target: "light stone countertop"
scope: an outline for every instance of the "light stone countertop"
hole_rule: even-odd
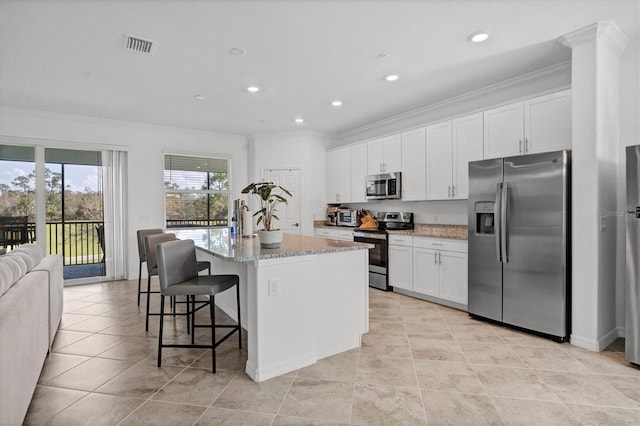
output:
[[[257,237],[247,238],[231,236],[229,228],[173,228],[166,231],[175,233],[177,238],[194,240],[196,247],[208,253],[221,259],[233,262],[250,262],[258,260],[339,252],[344,251],[370,249],[374,246],[369,244],[328,239],[318,237],[293,235],[285,233],[280,248],[270,249],[261,248]]]
[[[415,224],[413,230],[389,230],[388,234],[409,235],[419,237],[440,238],[449,239],[464,240],[468,240],[468,225],[434,224]],[[314,228],[323,228],[345,230],[358,230],[358,228],[351,227],[327,225],[325,221],[314,221]]]

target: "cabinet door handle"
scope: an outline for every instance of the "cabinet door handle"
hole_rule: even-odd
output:
[[[441,264],[442,263],[441,260],[441,252],[438,252],[438,260],[439,262],[437,263]]]
[[[455,196],[455,185],[452,185],[452,198],[456,197]]]
[[[451,187],[449,184],[448,189],[448,198],[451,198]]]
[[[522,153],[522,139],[519,139],[519,153]]]
[[[524,152],[525,154],[528,153],[528,140],[526,137],[524,140]]]
[[[340,197],[339,193],[336,193],[336,201],[340,201]]]
[[[434,264],[437,264],[437,252],[434,252]]]

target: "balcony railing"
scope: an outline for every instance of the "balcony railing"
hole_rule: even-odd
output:
[[[63,256],[65,266],[72,265],[83,265],[100,263],[104,261],[103,233],[104,225],[103,221],[68,221],[64,222],[46,222],[46,229],[47,245],[46,250],[47,254],[59,254]],[[29,242],[35,241],[35,223],[28,223],[28,228]]]

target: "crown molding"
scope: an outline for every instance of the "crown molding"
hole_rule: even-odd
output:
[[[343,139],[378,128],[418,116],[427,114],[433,111],[446,108],[457,104],[475,101],[493,94],[523,86],[533,86],[542,82],[556,79],[560,76],[566,75],[570,76],[571,68],[571,61],[568,60],[525,74],[457,96],[452,97],[445,100],[430,104],[381,120],[346,130],[337,134],[338,139]],[[570,88],[569,84],[562,88]]]
[[[608,21],[593,24],[562,36],[559,41],[567,47],[572,48],[597,40],[601,40],[606,45],[615,53],[620,56],[627,46],[630,41],[614,22]]]

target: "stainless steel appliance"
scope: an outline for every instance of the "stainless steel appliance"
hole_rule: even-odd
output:
[[[353,234],[354,241],[368,243],[374,245],[373,249],[369,250],[369,285],[380,290],[389,291],[393,289],[388,284],[387,270],[388,260],[388,239],[387,230],[409,230],[414,228],[413,214],[406,212],[380,212],[375,215],[378,226],[378,230],[372,230],[356,229]]]
[[[357,210],[344,209],[340,209],[337,213],[337,225],[342,226],[355,227],[357,226],[358,218]]]
[[[331,205],[327,207],[327,225],[336,226],[337,226],[337,219],[338,221],[337,212],[341,209],[337,206],[331,206]]]
[[[366,176],[366,196],[367,200],[392,199],[397,199],[401,197],[401,172],[372,175]]]
[[[468,262],[468,308],[469,314],[531,331],[561,341],[567,340],[570,332],[571,253],[570,248],[570,150],[472,162],[469,165],[469,188],[468,211],[469,219]]]
[[[626,147],[626,173],[627,177],[626,188],[627,211],[626,220],[626,282],[627,286],[626,303],[625,350],[625,358],[635,364],[640,364],[640,242],[639,238],[640,212],[640,145]]]

